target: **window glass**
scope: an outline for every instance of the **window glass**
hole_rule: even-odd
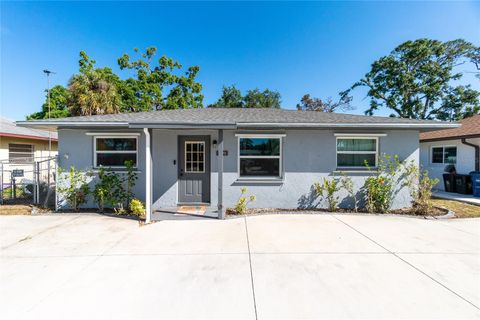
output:
[[[265,155],[268,156],[276,156],[280,155],[280,138],[240,138],[240,155],[243,156],[248,156],[246,155],[255,156]]]
[[[455,147],[445,147],[444,150],[444,163],[449,164],[455,164],[456,162],[457,148]]]
[[[337,151],[376,151],[376,139],[337,139]]]
[[[97,151],[136,151],[136,139],[134,138],[97,138]]]
[[[34,147],[33,145],[25,144],[9,144],[9,162],[14,163],[26,163],[33,162],[34,160]]]
[[[433,148],[432,149],[432,163],[443,163],[443,147],[435,147]]]
[[[101,166],[110,167],[125,167],[125,161],[133,161],[133,165],[137,167],[137,138],[133,137],[95,137],[95,166],[97,167]]]
[[[185,172],[190,173],[200,173],[204,172],[205,166],[204,160],[205,148],[204,142],[186,141],[185,144]]]
[[[277,158],[270,158],[266,159],[258,158],[240,158],[240,176],[261,176],[263,177],[268,176],[272,176],[276,177],[280,176],[280,164],[279,166],[280,160]]]
[[[354,154],[346,153],[344,154],[338,154],[337,157],[337,166],[340,167],[364,167],[365,165],[365,160],[371,168],[376,166],[376,155],[374,154]]]
[[[98,153],[97,156],[97,166],[102,166],[111,167],[109,166],[121,167],[125,165],[125,161],[130,160],[134,162],[134,166],[136,166],[136,153]]]
[[[352,138],[337,138],[337,167],[348,168],[362,168],[366,167],[366,161],[369,167],[376,167],[377,149],[377,139],[367,138],[360,138],[356,139]]]

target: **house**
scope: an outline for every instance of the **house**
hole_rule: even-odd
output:
[[[430,176],[440,180],[436,188],[444,191],[444,187],[442,175],[447,164],[454,164],[458,174],[468,174],[472,171],[480,171],[479,165],[480,147],[480,115],[475,115],[461,120],[461,127],[427,132],[420,133],[420,162],[423,168],[427,169]]]
[[[413,161],[418,164],[419,156],[419,132],[457,127],[457,124],[432,121],[277,109],[225,109],[209,108],[159,111],[151,112],[73,117],[69,118],[20,122],[22,126],[59,131],[59,165],[64,168],[96,168],[104,166],[121,170],[125,160],[133,160],[139,173],[139,178],[136,185],[136,196],[146,202],[148,222],[152,210],[194,204],[206,204],[218,209],[218,217],[223,218],[225,207],[232,207],[238,199],[241,187],[248,187],[248,193],[258,197],[251,207],[306,208],[316,205],[312,185],[326,177],[346,172],[353,177],[358,190],[369,174],[364,168],[364,160],[375,166],[381,154],[397,154],[403,160]],[[394,208],[410,206],[409,191],[398,185],[399,189],[393,204]],[[351,205],[343,192],[341,206]]]
[[[15,122],[0,116],[0,162],[2,170],[2,185],[10,185],[10,172],[13,170],[20,170],[24,173],[22,179],[33,180],[33,161],[45,159],[56,156],[57,152],[58,141],[56,132],[52,132],[30,128],[16,126]]]

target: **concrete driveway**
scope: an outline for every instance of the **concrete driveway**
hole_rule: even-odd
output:
[[[93,215],[0,216],[0,318],[70,319],[141,318],[450,318],[480,318],[480,219],[436,221],[394,216],[325,215],[269,215],[225,220],[177,218],[142,227],[132,220]]]

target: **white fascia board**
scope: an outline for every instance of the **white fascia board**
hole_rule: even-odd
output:
[[[389,128],[393,129],[397,128],[402,129],[426,129],[430,128],[439,129],[443,129],[456,128],[461,126],[460,124],[442,123],[427,123],[429,124],[421,123],[237,123],[238,128],[254,128],[258,127],[265,128],[332,128],[336,127],[345,128]]]

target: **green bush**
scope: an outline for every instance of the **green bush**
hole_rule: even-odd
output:
[[[90,192],[87,181],[87,177],[92,176],[90,171],[83,172],[78,170],[77,171],[73,165],[70,170],[67,178],[65,178],[60,169],[60,175],[61,183],[59,184],[58,191],[59,193],[64,195],[67,202],[72,209],[78,210],[81,205],[87,202],[87,197]]]
[[[144,217],[145,213],[145,209],[144,205],[140,200],[136,199],[132,199],[129,206],[131,213],[139,217]]]
[[[334,177],[330,180],[326,178],[323,178],[323,183],[321,184],[317,182],[313,185],[318,195],[327,200],[328,206],[328,211],[334,212],[337,210],[338,202],[339,197],[335,194],[340,190],[339,181]],[[324,197],[324,193],[326,194]]]
[[[392,204],[394,196],[394,192],[398,177],[401,170],[401,163],[398,156],[382,155],[378,162],[378,166],[373,170],[366,161],[365,164],[368,169],[373,175],[367,178],[364,184],[366,200],[366,208],[368,212],[375,213],[386,213],[390,208]]]
[[[257,198],[253,195],[250,195],[248,198],[244,196],[246,194],[247,190],[247,188],[243,187],[241,189],[241,194],[235,206],[235,210],[237,214],[245,214],[247,210],[247,205],[251,202],[255,201],[256,199]]]
[[[438,179],[431,179],[428,174],[428,170],[421,170],[417,165],[412,162],[405,167],[405,184],[409,189],[410,195],[412,199],[413,206],[417,214],[421,214],[423,215],[427,214],[432,210],[433,205],[431,201],[432,189],[439,181]]]

